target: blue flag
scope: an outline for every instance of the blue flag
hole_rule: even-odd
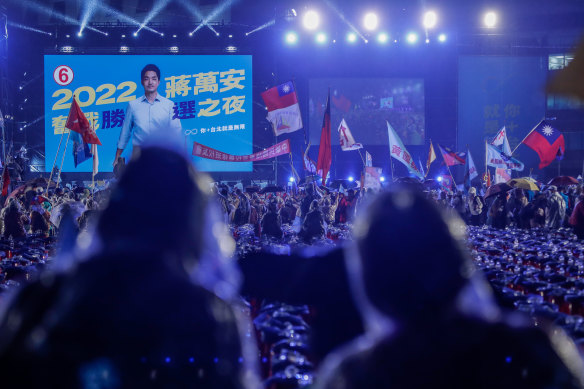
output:
[[[72,132],[71,137],[73,140],[73,155],[75,168],[81,163],[93,157],[92,156],[89,146],[86,142],[82,140],[81,136],[77,132]]]

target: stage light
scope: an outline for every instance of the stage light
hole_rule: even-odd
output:
[[[289,182],[293,183],[294,181],[295,183],[295,179],[292,175],[290,178],[289,176]]]
[[[356,42],[357,38],[356,34],[352,32],[347,35],[347,41],[351,43],[352,43]]]
[[[378,25],[378,18],[376,14],[371,12],[369,12],[364,16],[363,23],[364,26],[367,30],[372,31],[376,29]]]
[[[275,24],[276,20],[274,19],[271,20],[256,28],[250,31],[245,33],[246,36],[248,36],[254,33],[264,29]],[[232,37],[232,35],[229,36]]]
[[[190,32],[189,35],[190,36],[192,37],[193,36],[193,32]]]
[[[70,35],[68,34],[67,33],[66,38],[70,38]]]
[[[172,37],[175,38],[178,36],[175,34],[173,34]]]
[[[493,28],[496,26],[497,20],[497,16],[494,12],[490,11],[491,12],[487,12],[484,17],[484,23],[487,28]]]
[[[441,34],[438,36],[438,40],[441,42],[445,42],[447,38],[445,34]]]
[[[342,12],[329,0],[324,0],[324,2],[330,9],[334,11],[341,20],[356,34],[366,43],[367,43],[367,39],[365,37],[351,22],[347,20],[343,12]],[[337,42],[333,39],[333,43]]]
[[[156,16],[170,3],[170,0],[157,0],[159,1],[155,1],[154,5],[141,24],[137,32],[138,32],[142,29]]]
[[[427,44],[431,43],[430,42],[429,38],[426,38],[425,43]]]
[[[129,47],[125,46],[121,46],[120,48],[120,52],[123,53],[129,52]]]
[[[133,36],[136,37],[138,36],[138,32],[137,31],[133,33]]]
[[[437,179],[438,182],[442,182],[443,181],[443,177],[442,176],[438,176]]]
[[[218,36],[219,36],[218,32],[208,23],[212,21],[222,13],[225,9],[229,7],[233,4],[235,0],[228,0],[223,2],[209,14],[203,18],[201,12],[187,0],[182,0],[179,2],[197,18],[195,19],[202,19],[202,22],[191,32],[190,37],[202,28],[206,26]]]
[[[285,37],[286,43],[291,44],[296,44],[298,40],[298,35],[294,32],[288,32]]]
[[[385,177],[383,176],[380,177],[380,182],[385,182]]]
[[[406,37],[408,43],[413,44],[415,44],[418,40],[418,35],[416,33],[412,32],[410,33],[408,33],[407,38]]]
[[[39,33],[52,36],[52,33],[47,32],[40,30],[39,29],[27,26],[17,23],[9,21],[7,23],[8,27],[9,26],[25,30]]]
[[[78,35],[81,34],[87,25],[91,17],[95,12],[99,3],[95,0],[85,0],[83,3],[83,8],[81,21],[80,30]]]
[[[233,46],[227,46],[225,50],[226,52],[230,53],[234,53],[238,51],[237,47]]]
[[[233,38],[233,35],[231,34],[228,35],[229,38]]]
[[[427,11],[424,15],[423,20],[423,24],[425,28],[430,29],[435,27],[437,23],[437,14],[433,11]]]
[[[306,29],[310,30],[314,30],[318,27],[320,23],[320,19],[319,15],[316,11],[312,10],[308,10],[305,14],[303,18],[303,24]]]
[[[353,182],[354,180],[355,179],[351,176],[349,176],[348,179],[349,182]]]
[[[82,31],[79,31],[77,34],[78,37],[82,37]]]
[[[146,25],[142,26],[140,22],[125,14],[116,9],[113,8],[105,4],[105,2],[100,2],[102,3],[98,3],[98,7],[102,10],[116,18],[124,22],[130,23],[140,27],[144,29],[155,33],[159,33],[158,31]]]
[[[169,51],[172,53],[178,53],[179,51],[179,50],[178,46],[173,46],[169,48]]]
[[[127,35],[123,34],[122,33],[121,38],[126,38],[126,36]]]
[[[327,39],[327,38],[326,34],[321,32],[317,34],[315,39],[317,43],[322,44],[326,43]]]
[[[378,42],[383,44],[387,43],[387,42],[389,38],[387,34],[385,33],[379,33],[377,37]]]

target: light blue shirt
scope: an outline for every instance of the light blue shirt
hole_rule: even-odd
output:
[[[129,102],[126,111],[124,121],[118,142],[117,149],[125,149],[133,131],[133,146],[139,146],[151,135],[158,131],[164,131],[166,136],[179,138],[182,129],[181,124],[179,119],[173,119],[174,109],[173,111],[174,103],[170,100],[158,94],[153,103],[149,102],[145,95]]]

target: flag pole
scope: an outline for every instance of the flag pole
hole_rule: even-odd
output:
[[[395,181],[394,176],[394,171],[392,159],[393,158],[390,153],[390,164],[391,170],[392,182],[394,182]]]
[[[366,165],[365,161],[361,152],[360,149],[357,149],[357,151],[358,151],[362,161],[364,167]]]
[[[457,188],[457,186],[451,171],[450,168],[450,167],[444,157],[444,155],[441,148],[441,154],[443,158],[444,162],[446,165],[455,187],[456,190]],[[440,149],[440,144],[439,147]]]
[[[48,182],[46,192],[48,196],[48,193],[53,174],[54,168],[56,164],[61,145],[62,141],[65,131],[65,126],[61,135],[61,136],[58,148],[55,157],[51,170]],[[69,119],[71,113],[71,109],[70,108],[68,115],[66,123],[70,120]],[[73,99],[75,99],[75,95],[73,95]]]
[[[524,141],[543,121],[545,119],[542,119],[523,139],[517,146],[513,149],[511,154],[513,154],[516,150]]]
[[[56,188],[58,188],[60,180],[60,176],[62,167],[64,162],[65,157],[68,144],[68,141],[72,130],[69,129],[69,131],[67,139],[65,146],[64,153],[63,151],[62,159],[57,177],[57,181]],[[49,184],[50,186],[50,182],[49,180]],[[48,194],[48,189],[47,192]]]

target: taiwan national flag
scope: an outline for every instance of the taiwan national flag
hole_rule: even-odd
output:
[[[445,164],[448,166],[461,165],[465,165],[466,161],[465,154],[460,152],[455,152],[444,146],[438,145],[444,160]]]
[[[554,128],[543,119],[532,131],[526,138],[523,143],[535,151],[538,155],[540,159],[539,169],[542,169],[552,163],[555,158],[561,159],[565,152],[565,141],[562,133],[558,130]]]
[[[294,85],[291,81],[287,82],[267,90],[261,94],[268,111],[267,120],[271,122],[274,132],[276,136],[286,133],[290,133],[298,130],[303,127],[298,100]]]

